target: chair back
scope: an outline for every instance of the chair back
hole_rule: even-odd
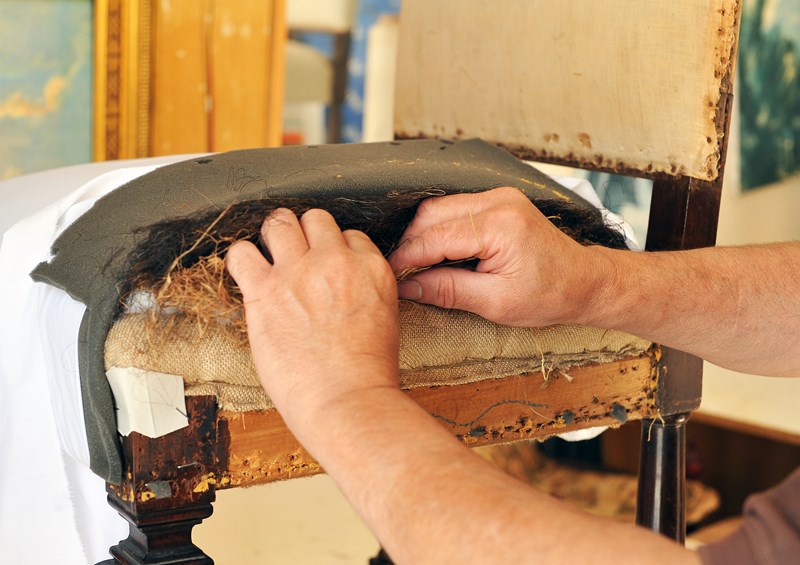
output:
[[[627,0],[403,0],[395,104],[395,130],[397,137],[482,138],[505,147],[521,158],[649,178],[688,177],[705,181],[717,180],[724,151],[740,8],[740,0],[685,0],[666,2]]]

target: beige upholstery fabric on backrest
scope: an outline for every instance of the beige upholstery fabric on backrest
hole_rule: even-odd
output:
[[[395,132],[401,137],[481,138],[505,146],[520,157],[563,162],[584,167],[644,175],[662,173],[712,180],[716,178],[724,125],[717,111],[722,81],[729,81],[739,0],[678,0],[670,2],[609,0],[404,0],[402,9],[395,109]]]

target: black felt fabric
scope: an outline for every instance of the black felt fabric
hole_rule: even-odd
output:
[[[59,287],[87,306],[79,334],[79,368],[92,471],[108,481],[118,483],[122,477],[122,466],[111,392],[105,376],[103,353],[105,339],[119,305],[119,281],[127,269],[127,258],[134,246],[134,231],[165,219],[184,217],[212,207],[222,208],[237,201],[268,197],[315,197],[323,208],[325,199],[343,196],[381,196],[393,191],[440,188],[449,192],[471,192],[509,185],[523,190],[532,200],[568,198],[576,203],[589,204],[568,192],[546,176],[498,148],[479,140],[451,142],[425,140],[366,144],[276,148],[235,151],[164,166],[125,185],[97,201],[91,209],[68,228],[52,245],[53,260],[39,264],[32,274],[34,279]]]

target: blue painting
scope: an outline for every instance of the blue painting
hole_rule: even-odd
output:
[[[800,4],[795,0],[745,0],[741,24],[737,78],[740,110],[741,138],[741,174],[743,189],[750,189],[778,181],[800,172]]]
[[[0,180],[21,174],[71,164],[91,161],[92,0],[0,0]]]

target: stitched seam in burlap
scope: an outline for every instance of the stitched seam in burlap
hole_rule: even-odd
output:
[[[643,353],[650,347],[650,343],[625,333],[580,326],[556,326],[544,328],[513,328],[492,323],[468,313],[404,303],[400,307],[401,331],[401,354],[399,376],[401,387],[407,389],[429,386],[451,386],[529,373],[546,381],[573,366],[606,362]],[[178,316],[171,320],[169,337],[165,339],[147,319],[147,315],[129,314],[120,318],[113,327],[106,342],[106,366],[131,367],[179,375],[184,378],[187,395],[211,394],[217,397],[222,410],[242,411],[270,409],[273,405],[260,386],[249,350],[222,328],[202,328]]]

